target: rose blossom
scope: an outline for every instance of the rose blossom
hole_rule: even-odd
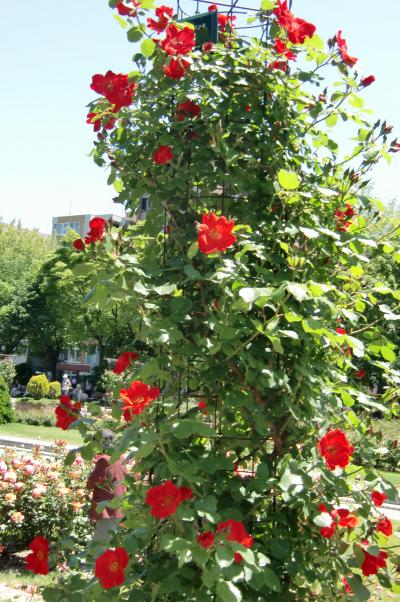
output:
[[[17,481],[17,477],[15,472],[11,470],[8,470],[4,475],[3,480],[7,483],[14,483]]]
[[[36,469],[32,464],[26,464],[23,468],[23,473],[27,476],[31,476],[35,473]]]
[[[19,512],[16,512],[10,516],[11,521],[12,521],[16,524],[20,524],[23,522],[24,522],[25,517],[23,513]]]
[[[33,488],[32,491],[32,497],[35,499],[37,499],[43,495],[47,490],[47,486],[43,485],[44,484],[40,484]]]

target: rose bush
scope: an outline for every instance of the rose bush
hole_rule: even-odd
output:
[[[44,591],[45,600],[100,600],[183,600],[203,602],[343,600],[352,592],[355,600],[366,600],[378,582],[387,588],[400,586],[396,571],[400,558],[386,540],[391,527],[383,521],[379,503],[393,488],[372,470],[375,442],[368,437],[370,411],[397,412],[396,392],[373,396],[364,387],[359,372],[372,363],[390,384],[393,376],[394,347],[384,334],[387,321],[398,319],[400,292],[364,277],[370,249],[384,251],[400,261],[398,244],[368,237],[368,227],[378,218],[380,205],[366,190],[372,166],[400,148],[386,121],[368,122],[361,93],[372,80],[356,72],[356,60],[340,30],[325,47],[313,24],[291,13],[285,1],[263,0],[262,19],[270,19],[269,41],[239,38],[232,15],[218,14],[220,43],[196,48],[191,26],[175,21],[173,7],[160,6],[148,17],[153,0],[132,4],[136,18],[110,0],[130,41],[141,41],[141,53],[134,55],[138,67],[127,76],[108,72],[91,87],[102,96],[92,101],[90,111],[104,119],[115,118],[115,127],[98,130],[93,156],[98,165],[110,167],[109,181],[125,208],[136,211],[142,196],[150,196],[151,209],[145,222],[118,230],[106,226],[92,243],[71,249],[72,268],[92,281],[85,303],[117,309],[121,300],[130,305],[131,354],[140,343],[140,364],[129,361],[122,348],[112,412],[118,442],[111,459],[126,453],[135,460],[139,481],[128,476],[126,497],[113,501],[124,510],[123,524],[101,556],[88,544],[84,573],[64,576],[59,585]],[[78,428],[86,438],[82,457],[89,461],[103,448],[96,431],[96,406],[89,406],[93,416],[81,417],[78,407],[60,403],[61,428]],[[334,127],[339,123],[346,125],[351,143],[340,145]],[[364,458],[364,468],[352,464],[353,452]],[[378,319],[368,320],[370,306],[380,311]],[[77,570],[77,557],[71,551],[69,565]],[[137,526],[138,506],[143,510],[141,524]]]
[[[61,441],[54,449],[55,455],[51,458],[43,456],[38,448],[31,454],[22,456],[9,447],[0,456],[0,545],[11,551],[24,547],[33,540],[36,534],[54,541],[62,535],[67,536],[78,542],[82,543],[89,530],[88,517],[88,496],[86,488],[87,469],[84,465],[82,459],[77,458],[72,466],[65,466],[65,442]]]

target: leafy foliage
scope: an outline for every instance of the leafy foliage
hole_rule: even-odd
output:
[[[4,360],[0,360],[0,375],[2,375],[8,386],[11,386],[15,378],[16,374],[16,370],[15,366],[13,362],[7,359],[2,359]]]
[[[32,376],[28,383],[27,388],[27,393],[33,397],[33,398],[38,400],[49,396],[50,388],[49,382],[44,374]]]
[[[49,398],[52,399],[56,399],[60,397],[61,393],[61,384],[57,381],[52,381],[54,382],[49,382]]]
[[[0,374],[0,424],[4,424],[9,423],[13,421],[14,415],[13,409],[11,404],[11,400],[8,386],[2,374]]]

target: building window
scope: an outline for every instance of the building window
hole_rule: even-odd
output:
[[[141,197],[140,202],[140,209],[145,212],[147,212],[149,209],[149,198],[147,197]]]
[[[63,222],[61,223],[55,223],[53,226],[53,232],[57,234],[58,235],[65,235],[70,228],[78,233],[80,232],[80,227],[79,222]]]

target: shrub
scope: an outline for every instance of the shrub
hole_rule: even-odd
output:
[[[48,397],[50,389],[49,383],[46,376],[43,374],[39,374],[41,375],[36,375],[31,377],[28,383],[27,388],[27,393],[31,395],[33,398],[38,399],[45,397]]]
[[[89,532],[88,509],[89,501],[86,486],[87,473],[79,456],[71,466],[64,466],[65,450],[65,441],[54,447],[55,456],[51,458],[42,456],[37,448],[32,454],[21,457],[11,449],[7,449],[0,458],[0,544],[11,549],[15,546],[26,546],[38,533],[52,541],[64,534],[82,543]]]
[[[61,385],[58,381],[54,381],[49,383],[49,398],[52,399],[56,399],[60,397],[61,393]]]
[[[22,411],[17,409],[15,412],[15,422],[23,424],[28,424],[38,426],[43,426],[54,427],[56,423],[55,415],[53,411],[48,413],[37,411]]]
[[[16,370],[15,366],[13,362],[9,360],[1,360],[0,363],[0,375],[2,375],[4,379],[8,386],[9,387],[10,387],[14,380],[16,375]]]
[[[2,375],[0,375],[0,424],[3,424],[12,422],[14,418],[14,414],[12,406],[8,387]]]

